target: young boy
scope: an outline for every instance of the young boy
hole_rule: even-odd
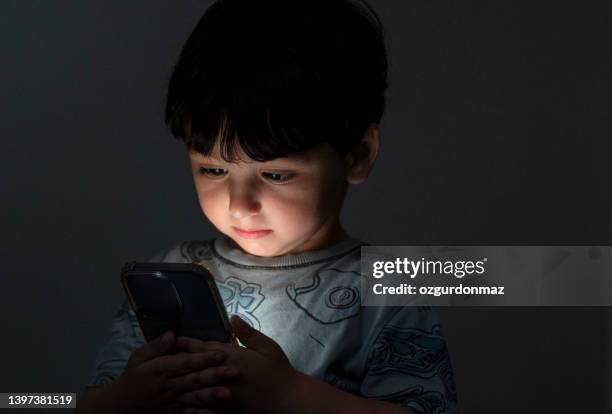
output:
[[[442,332],[434,314],[428,307],[361,307],[360,248],[364,243],[347,235],[340,222],[340,211],[348,185],[365,182],[379,151],[379,124],[383,113],[387,64],[380,20],[364,2],[344,0],[219,0],[208,9],[185,44],[169,84],[165,119],[174,136],[186,144],[201,209],[222,235],[210,241],[186,241],[161,252],[150,261],[201,263],[213,273],[241,346],[171,336],[146,343],[132,310],[125,300],[113,319],[111,338],[96,357],[96,369],[79,404],[78,412],[149,412],[345,413],[457,413],[457,401],[452,371]],[[173,345],[182,352],[172,355],[167,352]]]

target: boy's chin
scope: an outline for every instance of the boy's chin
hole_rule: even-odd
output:
[[[266,246],[267,242],[259,241],[244,240],[234,237],[230,237],[234,246],[234,247],[238,248],[245,253],[256,256],[265,257],[275,256],[279,254],[269,247],[271,246]]]
[[[276,246],[274,242],[269,241],[249,240],[242,240],[234,237],[230,237],[234,245],[245,253],[256,256],[263,257],[270,257],[279,256],[287,254],[286,249],[283,249],[282,246]]]

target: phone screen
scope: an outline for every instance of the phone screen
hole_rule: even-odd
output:
[[[121,279],[130,303],[136,315],[146,340],[151,341],[170,329],[177,335],[191,337],[206,341],[230,342],[232,337],[226,311],[219,294],[213,276],[204,268],[196,264],[158,263],[142,263],[130,262],[124,266]]]

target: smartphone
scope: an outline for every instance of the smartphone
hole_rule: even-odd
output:
[[[132,261],[124,264],[121,273],[121,282],[147,342],[154,340],[168,330],[172,330],[176,337],[183,336],[195,338],[205,341],[236,342],[234,337],[226,310],[212,275],[206,268],[196,263],[172,263],[138,262]],[[177,349],[173,348],[170,353],[177,353]]]

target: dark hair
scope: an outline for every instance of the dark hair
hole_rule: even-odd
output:
[[[387,60],[381,22],[374,10],[363,0],[218,0],[205,12],[184,46],[169,82],[165,110],[165,122],[174,136],[199,153],[209,154],[216,141],[220,140],[221,156],[228,161],[237,160],[237,143],[251,159],[265,161],[327,143],[345,153],[362,138],[368,124],[380,122],[384,109],[384,93],[387,86]],[[190,124],[191,134],[187,134],[185,122]]]

